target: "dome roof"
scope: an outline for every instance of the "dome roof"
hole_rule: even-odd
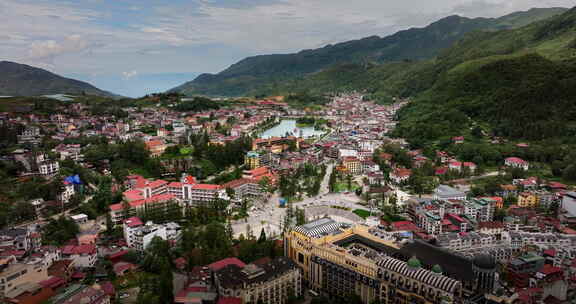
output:
[[[496,262],[494,258],[492,256],[484,254],[480,254],[476,256],[475,256],[473,260],[473,264],[477,267],[483,269],[494,269],[496,266]]]
[[[412,268],[419,268],[421,267],[421,263],[414,255],[412,258],[408,260],[407,265]]]
[[[437,264],[432,267],[432,271],[435,273],[441,274],[443,271],[442,267],[439,265]]]

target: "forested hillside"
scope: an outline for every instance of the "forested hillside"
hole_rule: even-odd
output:
[[[413,28],[382,38],[374,36],[323,47],[319,49],[307,50],[292,54],[254,56],[244,59],[218,74],[204,74],[191,81],[173,89],[170,91],[191,95],[236,96],[294,92],[308,89],[314,92],[347,88],[369,88],[380,87],[381,77],[396,76],[390,81],[400,81],[410,77],[411,68],[396,64],[389,66],[380,64],[390,62],[404,62],[404,66],[410,61],[425,60],[438,55],[441,50],[450,46],[466,34],[476,30],[491,31],[506,28],[514,28],[561,13],[566,10],[561,8],[548,8],[546,9],[533,9],[526,12],[519,12],[499,18],[476,18],[472,19],[458,16],[449,16],[422,28]],[[394,88],[389,92],[381,92],[381,96],[398,93]],[[397,71],[406,76],[396,75]]]

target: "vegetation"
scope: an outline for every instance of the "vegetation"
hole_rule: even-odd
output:
[[[383,99],[391,97],[385,90],[375,89],[377,82],[381,84],[382,74],[386,75],[389,68],[399,71],[405,71],[404,75],[414,75],[410,61],[428,59],[438,55],[441,50],[448,47],[468,33],[477,30],[488,30],[514,28],[561,13],[564,9],[537,9],[493,19],[485,18],[472,19],[456,16],[447,17],[422,28],[415,28],[399,32],[393,35],[381,38],[374,36],[323,47],[318,49],[301,51],[293,54],[256,56],[244,59],[216,75],[204,74],[191,81],[171,90],[189,95],[199,94],[219,96],[243,96],[283,94],[309,90],[314,93],[322,93],[342,89],[373,89],[375,94]],[[394,67],[386,65],[381,69],[375,67],[388,62],[398,62]]]
[[[72,219],[62,216],[56,219],[50,219],[48,223],[43,228],[42,234],[44,243],[54,245],[60,246],[72,239],[75,239],[77,234],[79,233],[79,227]]]

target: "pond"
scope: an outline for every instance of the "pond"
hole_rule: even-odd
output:
[[[260,138],[281,137],[286,136],[287,132],[294,136],[301,136],[305,138],[323,134],[325,132],[321,130],[317,130],[313,127],[297,127],[296,120],[282,120],[280,123],[272,128],[265,131],[260,135]]]

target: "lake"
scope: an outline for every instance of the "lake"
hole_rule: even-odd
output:
[[[285,136],[287,132],[292,132],[294,136],[300,136],[300,133],[305,138],[318,135],[322,135],[325,131],[317,130],[313,127],[306,127],[300,128],[296,126],[296,120],[282,120],[279,124],[272,128],[267,130],[260,135],[260,138],[281,137]]]

